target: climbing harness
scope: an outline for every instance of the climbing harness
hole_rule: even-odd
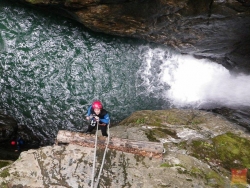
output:
[[[95,169],[96,157],[97,143],[97,139],[99,122],[97,122],[96,132],[95,139],[95,146],[94,153],[93,164],[92,173],[91,188],[94,188],[94,183]],[[108,138],[107,142],[103,156],[102,162],[99,172],[98,177],[96,182],[96,186],[95,187],[97,188],[99,183],[100,176],[102,171],[105,159],[108,146],[110,138],[109,128],[110,122],[109,122],[107,126]]]

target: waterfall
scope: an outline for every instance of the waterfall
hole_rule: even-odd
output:
[[[242,74],[234,74],[221,65],[206,59],[197,59],[190,55],[183,55],[164,49],[158,48],[154,49],[147,47],[143,47],[143,54],[140,55],[143,60],[143,63],[138,72],[141,76],[143,80],[143,84],[147,89],[147,93],[153,93],[157,90],[163,92],[157,93],[158,96],[170,101],[171,104],[177,107],[181,107],[190,106],[196,108],[200,108],[210,104],[230,107],[239,106],[250,106],[250,76]]]

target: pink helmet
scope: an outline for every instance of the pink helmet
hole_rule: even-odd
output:
[[[99,101],[97,100],[93,102],[92,105],[93,109],[102,109],[102,103]]]

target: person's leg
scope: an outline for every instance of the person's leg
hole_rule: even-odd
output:
[[[88,127],[87,131],[85,132],[88,133],[89,133],[93,131],[96,126],[97,123],[93,124],[93,121]],[[94,126],[93,127],[93,125],[94,125]]]
[[[100,126],[101,131],[103,136],[108,136],[107,131],[107,125],[103,126]]]

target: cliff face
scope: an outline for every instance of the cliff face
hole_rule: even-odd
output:
[[[231,168],[235,168],[242,169],[250,167],[250,144],[249,146],[250,135],[244,129],[240,129],[235,125],[214,114],[200,111],[190,110],[163,110],[161,111],[140,111],[136,112],[121,122],[119,126],[111,127],[110,132],[111,137],[123,138],[136,140],[158,142],[162,143],[166,151],[161,158],[155,158],[145,157],[115,150],[109,149],[105,158],[105,162],[100,176],[99,187],[139,187],[143,188],[164,187],[230,187],[231,172]],[[86,187],[90,187],[92,178],[92,173],[94,149],[77,145],[70,144],[61,146],[56,145],[52,146],[42,147],[36,150],[30,150],[22,153],[17,161],[10,165],[0,169],[0,183],[1,187],[51,188]],[[104,150],[99,148],[96,155],[95,182],[97,179],[103,157]]]
[[[37,6],[42,7],[47,10],[56,10],[61,12],[61,14],[72,18],[94,31],[115,35],[138,38],[166,45],[172,47],[182,53],[187,53],[212,59],[230,69],[241,71],[250,72],[249,60],[250,56],[250,8],[248,0],[177,0],[105,0],[20,0],[20,1]]]

